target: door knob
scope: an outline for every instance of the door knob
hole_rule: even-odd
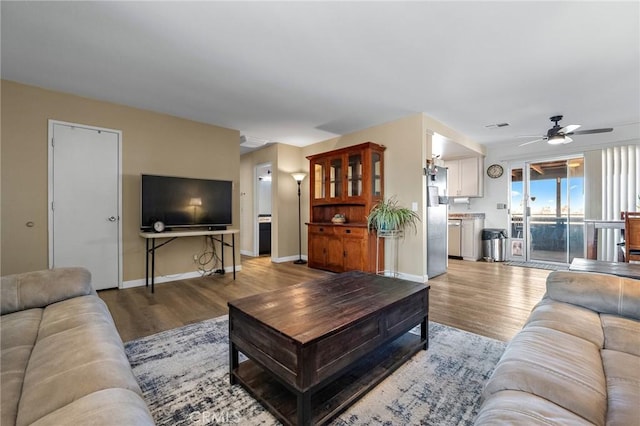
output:
[[[115,216],[112,216],[107,219],[111,222],[115,222],[117,220]]]

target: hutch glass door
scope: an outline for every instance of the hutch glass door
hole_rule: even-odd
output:
[[[323,199],[325,196],[325,178],[324,169],[325,171],[324,163],[320,162],[313,163],[314,183],[314,199]]]
[[[358,197],[362,195],[362,171],[363,166],[362,155],[361,153],[348,154],[348,165],[347,174],[348,190],[347,197]]]
[[[329,198],[341,198],[342,194],[342,179],[343,175],[342,166],[342,158],[338,157],[330,160],[329,173],[330,171],[329,180]]]

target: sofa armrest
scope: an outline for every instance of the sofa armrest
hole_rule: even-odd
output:
[[[600,313],[612,314],[640,320],[640,280],[636,280],[613,275],[585,272],[556,271],[549,275],[546,282],[547,290],[544,297],[584,307]]]
[[[13,312],[35,308],[42,308],[46,306],[63,300],[95,293],[91,285],[91,274],[86,268],[66,267],[47,270],[29,272],[1,277],[0,283],[1,303],[0,311],[2,315]]]

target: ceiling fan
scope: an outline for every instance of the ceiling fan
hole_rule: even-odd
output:
[[[538,139],[526,142],[518,146],[523,146],[543,141],[553,145],[570,143],[574,140],[568,136],[573,135],[591,134],[600,133],[604,133],[613,131],[613,128],[605,128],[585,130],[576,130],[582,126],[574,124],[562,127],[557,123],[563,119],[563,115],[550,116],[550,120],[554,122],[554,126],[548,130],[546,135],[540,136],[536,135],[532,136],[517,136],[520,137],[527,137],[525,138],[537,137]]]

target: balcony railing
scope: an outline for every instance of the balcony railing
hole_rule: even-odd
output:
[[[567,250],[567,237],[570,254],[569,262],[575,257],[614,261],[618,261],[619,243],[623,240],[621,231],[624,227],[624,221],[613,221],[585,220],[583,215],[575,215],[570,218],[551,215],[532,215],[529,220],[531,244],[532,250],[549,251],[557,251],[561,252]],[[511,234],[513,238],[523,238],[523,215],[512,215]],[[567,226],[569,231],[567,236]]]

